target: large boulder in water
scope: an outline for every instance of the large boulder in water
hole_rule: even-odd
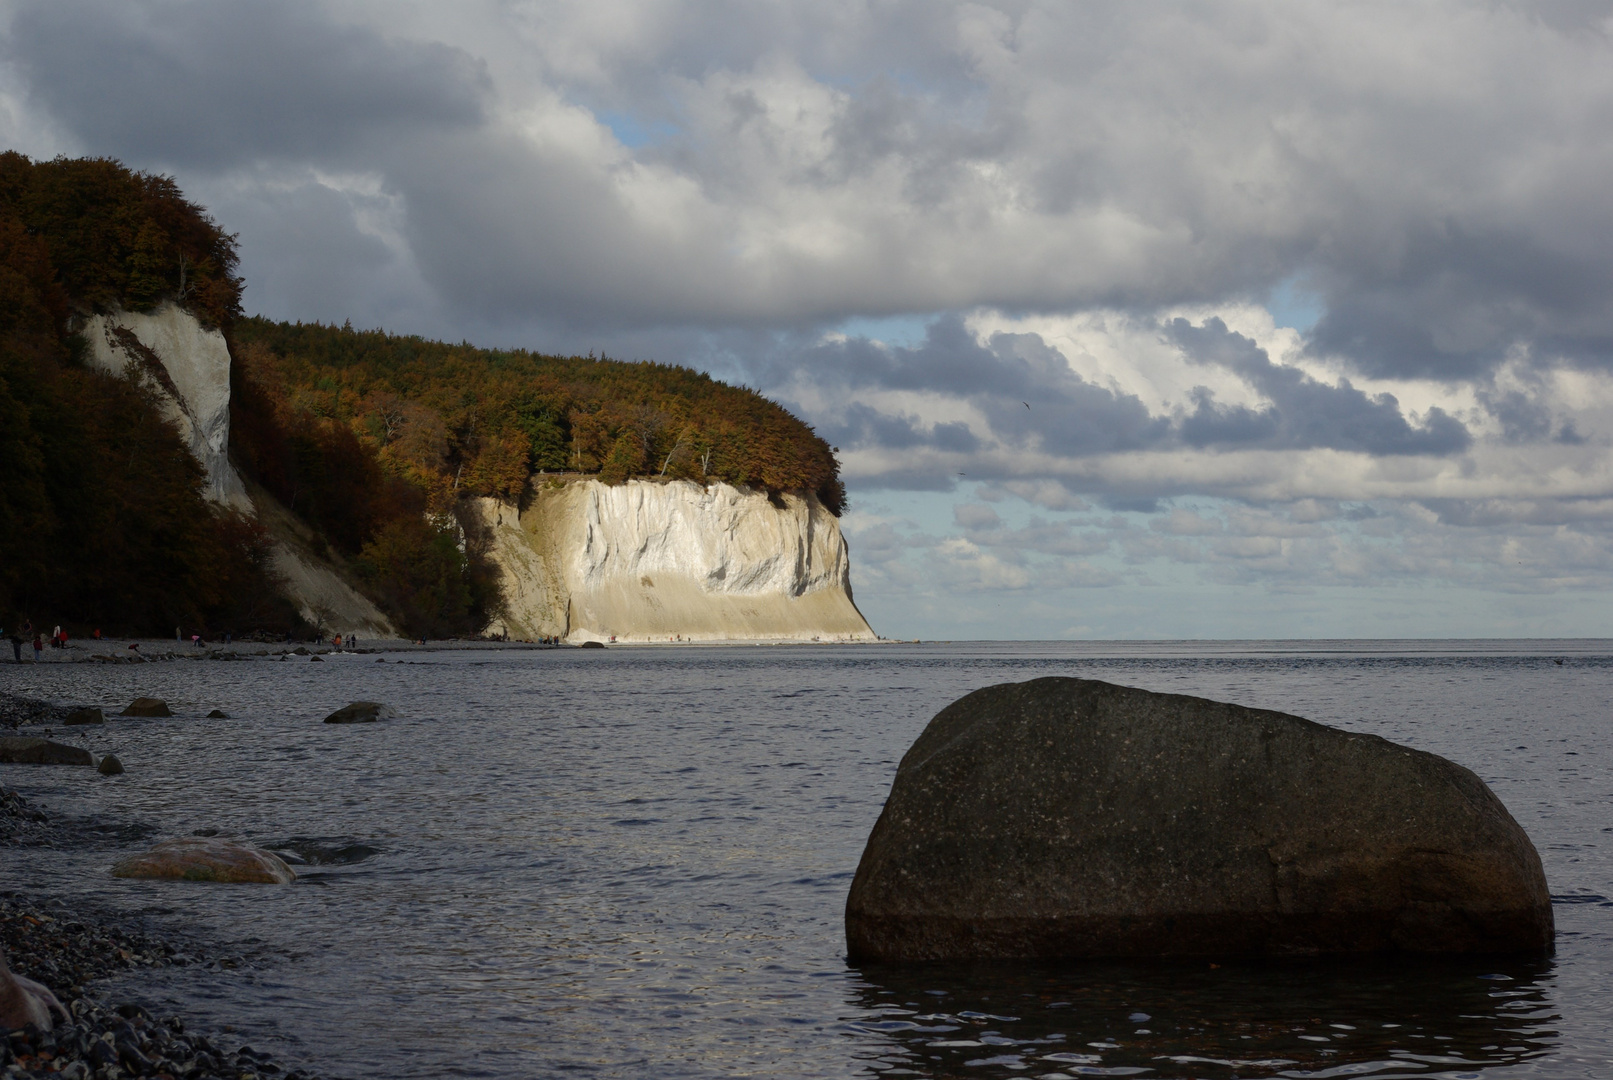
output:
[[[0,762],[9,763],[77,765],[93,766],[95,762],[92,754],[84,748],[54,742],[41,737],[19,736],[0,737]]]
[[[210,837],[185,837],[163,842],[147,852],[119,860],[112,868],[112,876],[125,878],[165,879],[229,883],[291,883],[297,876],[286,863],[273,853],[252,846]]]
[[[853,961],[1014,957],[1260,956],[1403,951],[1437,953],[1549,951],[1555,934],[1546,882],[1536,849],[1499,800],[1473,772],[1435,755],[1279,713],[1077,679],[1047,678],[975,691],[939,712],[905,756],[852,883],[846,911],[847,948]]]
[[[173,715],[166,702],[162,700],[148,697],[138,697],[124,709],[120,715],[136,717],[169,717]]]

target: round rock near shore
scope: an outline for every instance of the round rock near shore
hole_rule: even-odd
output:
[[[141,697],[136,699],[122,711],[120,715],[136,717],[169,717],[173,715],[166,702],[162,700],[148,697]]]
[[[374,702],[353,702],[329,715],[324,719],[324,723],[333,724],[346,724],[374,722],[378,720],[393,718],[396,714],[391,708],[383,704]]]
[[[161,879],[229,883],[265,883],[286,884],[295,880],[296,875],[286,863],[273,853],[247,845],[211,837],[183,837],[160,843],[150,851],[119,860],[112,868],[112,876],[122,878]]]
[[[1495,795],[1474,773],[1438,756],[1280,713],[1069,678],[1046,678],[978,690],[942,710],[905,755],[851,886],[846,909],[847,946],[853,962],[973,958],[1255,956],[1369,953],[1544,953],[1555,937],[1549,895],[1538,852]]]

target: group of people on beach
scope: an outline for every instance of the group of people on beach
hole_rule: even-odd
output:
[[[35,629],[31,621],[25,618],[18,618],[19,626],[8,634],[0,627],[0,636],[6,636],[13,648],[14,662],[23,663],[22,649],[30,638],[36,664],[40,661],[46,644],[42,631]],[[68,648],[68,633],[58,624],[49,635],[49,647],[63,649]],[[94,637],[99,638],[100,632],[96,629]]]

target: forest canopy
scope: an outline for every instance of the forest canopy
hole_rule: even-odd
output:
[[[254,520],[215,508],[203,497],[203,473],[173,426],[164,421],[147,392],[127,380],[85,369],[77,360],[84,344],[71,330],[75,317],[106,307],[149,308],[165,296],[178,298],[202,319],[226,326],[240,306],[234,244],[200,209],[183,199],[170,179],[136,173],[103,159],[33,161],[11,151],[0,155],[0,522],[0,622],[11,635],[29,619],[111,631],[172,632],[175,626],[283,624],[292,617],[269,572],[269,538]]]
[[[375,452],[383,469],[414,484],[435,507],[464,494],[517,498],[533,472],[592,474],[610,484],[641,476],[721,482],[769,491],[811,490],[832,513],[842,513],[846,501],[834,452],[808,425],[755,391],[726,385],[691,369],[654,363],[543,355],[523,350],[489,350],[373,331],[247,318],[234,324],[235,355],[244,375],[283,417],[317,418],[346,428]]]

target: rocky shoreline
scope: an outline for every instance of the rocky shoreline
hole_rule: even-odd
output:
[[[301,1069],[289,1069],[248,1045],[231,1045],[221,1036],[189,1032],[181,1017],[156,1017],[136,1002],[110,1000],[95,984],[107,977],[142,968],[196,965],[234,967],[240,959],[206,956],[206,949],[194,943],[182,944],[132,926],[117,913],[92,909],[60,899],[0,891],[0,942],[13,972],[48,986],[69,1012],[71,1022],[58,1019],[49,1033],[30,1025],[10,1031],[0,1043],[0,1072],[6,1079],[65,1078],[69,1080],[120,1080],[129,1076],[188,1080],[313,1080],[313,1075]],[[0,850],[25,846],[65,846],[85,841],[71,825],[43,812],[17,791],[0,787]],[[0,692],[0,726],[59,720],[68,708]]]
[[[168,639],[72,639],[66,648],[44,647],[38,665],[73,663],[120,664],[207,660],[224,661],[297,659],[341,653],[364,655],[452,651],[530,651],[575,647],[534,642],[467,639],[435,640],[423,645],[418,642],[387,639],[363,639],[357,649],[345,645],[339,649],[327,642],[266,642],[260,641],[204,642],[197,646]],[[31,647],[22,648],[22,665],[35,664]],[[15,665],[8,648],[0,658],[0,666],[9,667]],[[11,723],[0,716],[0,723]]]

